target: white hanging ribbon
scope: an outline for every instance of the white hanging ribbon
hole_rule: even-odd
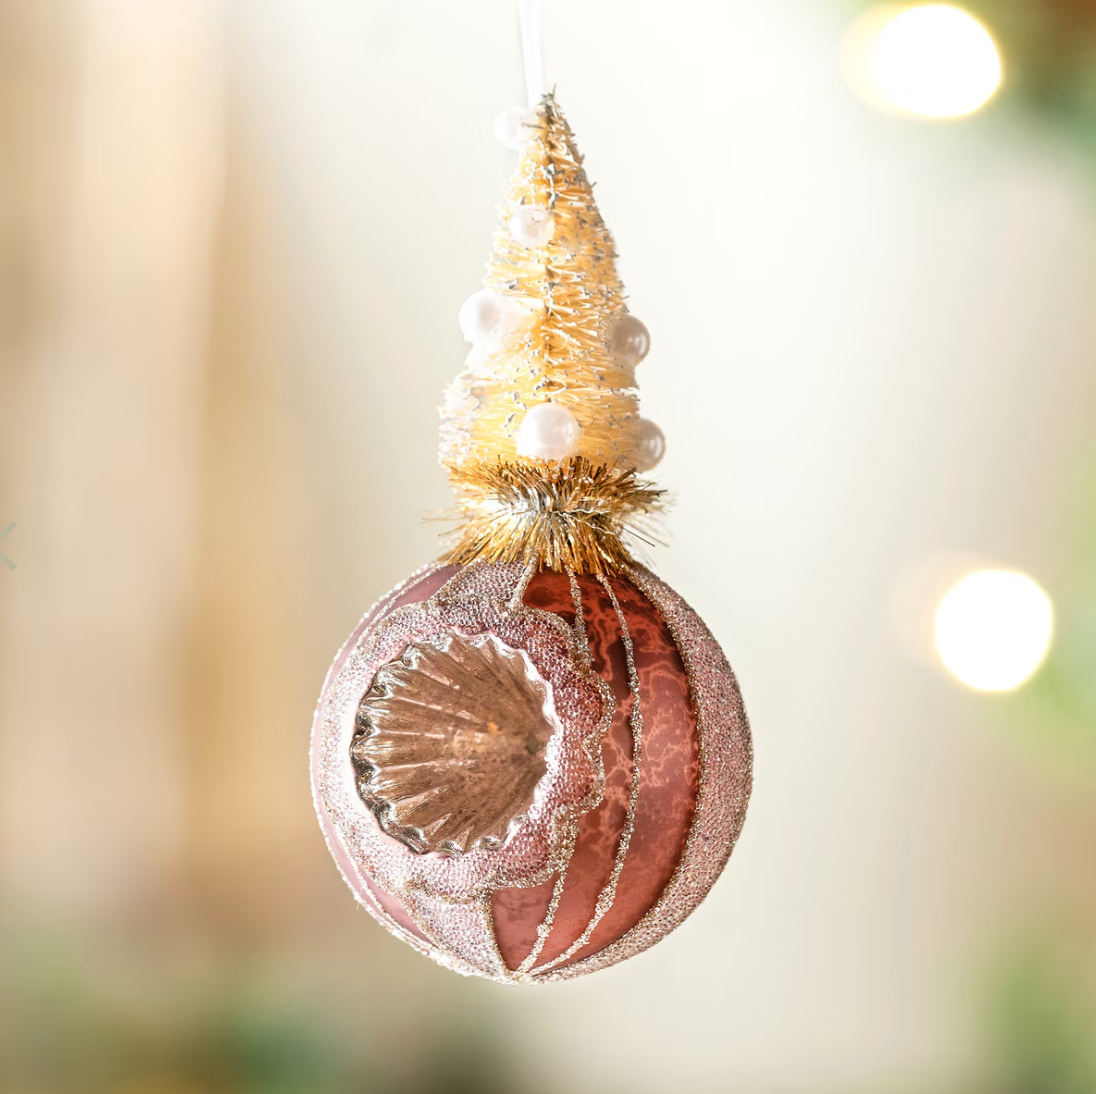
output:
[[[546,81],[540,15],[540,0],[519,0],[519,12],[525,77],[529,110],[535,110],[548,90]]]

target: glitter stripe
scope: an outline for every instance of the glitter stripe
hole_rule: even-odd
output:
[[[590,648],[588,634],[586,629],[581,596],[581,592],[574,569],[567,568],[573,605],[575,612],[575,628],[579,653],[586,668],[592,668],[592,656]]]
[[[502,983],[511,981],[514,975],[507,969],[495,937],[489,893],[469,903],[452,904],[443,897],[428,894],[417,886],[403,886],[397,896],[409,916],[422,931],[433,939],[438,949],[426,954],[439,963],[463,975],[477,975]],[[452,938],[439,937],[438,925],[464,936],[464,946],[455,946]]]
[[[639,679],[634,660],[632,643],[625,615],[609,580],[604,575],[598,575],[599,582],[606,590],[619,622],[627,666],[629,685],[633,701],[629,719],[632,731],[633,749],[633,768],[627,813],[610,878],[597,898],[593,915],[586,928],[564,953],[534,970],[534,975],[548,972],[569,959],[587,944],[597,926],[615,902],[617,886],[625,863],[634,829],[641,783],[642,718]]]
[[[528,956],[522,961],[517,970],[517,974],[521,975],[529,973],[541,953],[554,925],[554,921],[562,895],[567,874],[567,866],[560,871],[554,886],[552,896],[543,921],[537,928],[537,939]],[[568,865],[573,854],[574,849],[573,842],[567,853]]]
[[[561,980],[593,972],[640,953],[672,931],[700,904],[727,862],[743,825],[752,782],[752,750],[748,721],[739,689],[721,648],[702,621],[677,594],[648,569],[637,565],[626,574],[658,611],[677,645],[690,685],[695,710],[700,764],[695,814],[677,869],[656,902],[636,925],[608,946],[564,969],[555,970],[547,979]]]
[[[518,974],[528,973],[538,959],[551,932],[562,895],[567,873],[574,850],[574,837],[566,853],[566,863],[560,872],[554,886],[552,896],[543,921],[538,927],[536,941],[530,953],[522,962],[517,970]],[[583,613],[581,591],[573,569],[567,568],[573,605],[575,612],[575,628],[578,650],[586,668],[591,668],[592,658]]]
[[[529,562],[525,567],[517,581],[512,595],[509,602],[508,607],[512,610],[520,606],[529,584],[537,570],[537,566],[535,562]]]

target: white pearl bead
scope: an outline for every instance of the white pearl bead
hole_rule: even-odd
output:
[[[533,407],[525,416],[518,431],[517,446],[518,454],[524,457],[547,460],[561,460],[573,454],[577,449],[583,430],[573,413],[565,407],[555,403],[544,403]]]
[[[509,220],[509,230],[512,238],[521,245],[530,248],[544,246],[550,241],[554,232],[554,219],[550,210],[544,206],[534,205],[521,205]]]
[[[531,315],[518,301],[487,288],[475,292],[462,304],[458,317],[459,325],[465,340],[475,345],[490,341],[498,341],[502,336],[516,332],[527,322]]]
[[[614,325],[611,336],[611,344],[614,354],[625,363],[632,365],[637,364],[645,358],[649,352],[651,341],[648,329],[642,321],[630,314],[625,314]]]
[[[536,124],[536,118],[533,113],[519,106],[512,106],[502,111],[497,117],[494,124],[494,136],[503,147],[516,151],[522,148],[530,132],[530,128]]]
[[[641,418],[637,423],[635,432],[636,438],[636,470],[643,472],[653,469],[661,460],[665,452],[666,444],[664,433],[656,423],[650,420]]]

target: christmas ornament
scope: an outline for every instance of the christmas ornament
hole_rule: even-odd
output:
[[[743,822],[751,781],[751,744],[742,698],[724,654],[701,620],[676,593],[633,558],[628,545],[661,509],[662,492],[638,475],[657,464],[666,446],[662,431],[639,414],[635,372],[651,348],[648,329],[626,309],[611,237],[601,218],[569,126],[551,94],[533,112],[513,112],[498,124],[505,140],[521,139],[520,162],[506,194],[484,285],[462,307],[458,321],[471,351],[442,408],[441,458],[455,489],[459,519],[448,554],[388,594],[366,615],[335,660],[319,699],[313,731],[312,770],[314,801],[331,852],[356,898],[392,933],[449,968],[510,983],[555,980],[598,970],[641,951],[673,929],[699,904],[724,867]]]

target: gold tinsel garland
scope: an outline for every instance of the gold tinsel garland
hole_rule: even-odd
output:
[[[624,542],[629,538],[651,542],[646,518],[658,514],[663,504],[664,492],[637,477],[634,469],[614,470],[579,455],[555,464],[536,466],[500,461],[469,467],[465,483],[462,470],[454,471],[454,484],[460,496],[460,525],[452,534],[455,541],[444,560],[461,565],[475,561],[532,563],[555,570],[597,574],[617,571],[634,561]]]

